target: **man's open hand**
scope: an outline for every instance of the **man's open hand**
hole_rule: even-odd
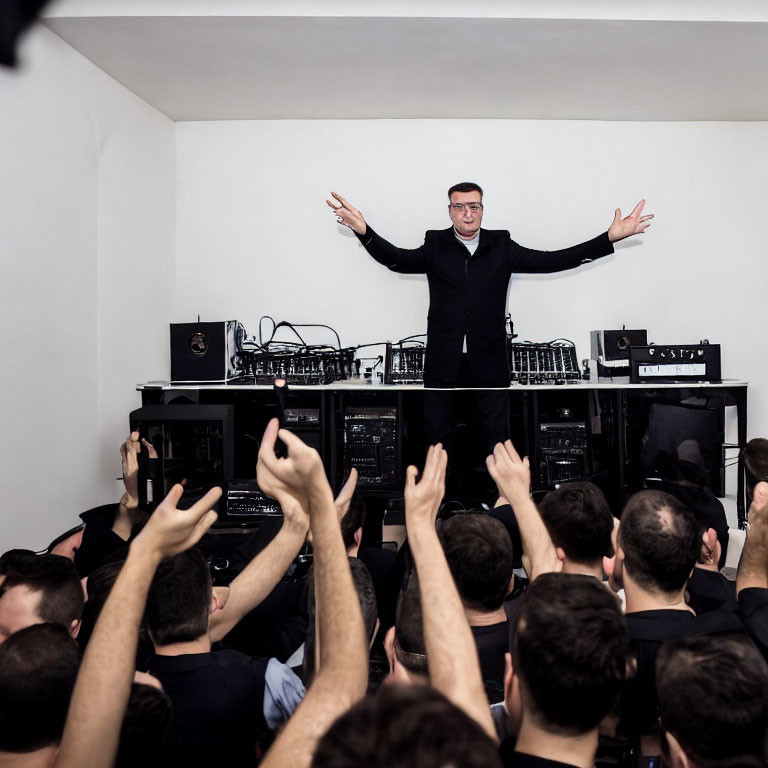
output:
[[[407,469],[404,495],[405,503],[406,525],[427,522],[433,527],[445,492],[445,476],[447,464],[447,454],[440,443],[429,447],[423,472],[420,481],[416,481],[418,471],[416,467],[411,465]]]
[[[175,484],[165,498],[155,510],[134,542],[138,547],[147,547],[159,560],[173,556],[194,546],[217,519],[217,513],[212,509],[222,494],[222,489],[218,487],[212,489],[187,510],[178,509],[177,505],[183,494],[183,487],[179,484]]]
[[[355,467],[351,468],[349,476],[339,492],[334,502],[340,522],[348,512],[356,488],[358,477],[358,473]]]
[[[136,509],[139,505],[138,482],[138,460],[137,456],[141,449],[138,431],[133,431],[120,447],[122,470],[122,477],[125,490],[120,505],[128,511]]]
[[[491,477],[496,483],[500,496],[507,498],[514,509],[515,503],[530,497],[530,469],[528,457],[521,459],[510,439],[502,443],[496,443],[493,454],[487,457],[486,464]]]
[[[650,214],[643,216],[642,213],[646,200],[642,199],[628,216],[622,218],[620,209],[616,209],[613,221],[608,231],[609,241],[616,242],[633,235],[643,233],[650,225],[654,215]]]
[[[360,211],[355,208],[338,193],[332,192],[333,201],[329,199],[326,200],[327,205],[334,211],[338,223],[345,225],[360,235],[364,235],[367,229],[366,223]]]
[[[257,473],[257,483],[262,491],[279,502],[285,514],[303,515],[302,525],[309,526],[308,513],[313,499],[326,492],[332,496],[320,456],[316,450],[306,445],[301,439],[284,429],[280,429],[278,420],[274,418],[268,423],[263,436],[258,456]],[[288,455],[284,458],[278,458],[275,453],[275,443],[278,438],[282,440],[288,449]]]

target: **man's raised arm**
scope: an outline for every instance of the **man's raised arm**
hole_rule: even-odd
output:
[[[142,531],[130,545],[129,553],[99,617],[88,645],[77,678],[58,755],[54,764],[55,768],[108,768],[113,765],[117,752],[120,732],[133,678],[139,630],[151,581],[160,562],[195,545],[216,519],[216,513],[211,509],[221,495],[221,488],[214,488],[188,510],[180,510],[175,507],[183,493],[182,485],[175,485],[155,511]]]
[[[405,511],[408,540],[417,570],[422,607],[424,638],[431,685],[478,723],[493,740],[497,738],[482,680],[476,644],[435,528],[435,520],[444,494],[447,454],[440,444],[429,447],[421,481],[416,482],[417,468],[408,466],[405,489]]]
[[[357,236],[360,242],[369,254],[379,263],[396,272],[413,274],[424,273],[428,265],[425,252],[423,246],[415,249],[408,249],[398,248],[377,234],[366,222],[359,210],[355,208],[338,193],[332,192],[333,200],[327,199],[326,203],[334,212],[337,222],[351,229]]]
[[[542,573],[560,571],[563,565],[558,558],[550,536],[530,495],[530,468],[528,458],[521,459],[511,440],[501,443],[497,443],[492,454],[486,458],[486,463],[490,474],[497,485],[500,495],[508,500],[515,514],[519,526],[525,559],[531,564],[526,568],[531,581]]]
[[[278,435],[288,449],[288,457],[279,459],[272,453],[267,452],[259,458],[275,479],[309,511],[314,551],[316,618],[319,636],[320,663],[317,673],[304,699],[262,762],[264,767],[287,766],[302,768],[310,764],[317,742],[333,721],[366,693],[368,675],[368,645],[359,604],[341,534],[338,514],[319,454],[287,430],[280,430]]]

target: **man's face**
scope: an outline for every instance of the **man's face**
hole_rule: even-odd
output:
[[[450,197],[449,211],[452,223],[459,236],[468,239],[472,239],[480,228],[483,214],[481,193],[477,191],[470,192],[454,192]],[[476,210],[472,210],[471,206],[476,207]],[[461,206],[455,209],[454,206]]]
[[[9,588],[0,598],[0,643],[4,642],[9,636],[20,630],[44,622],[38,613],[38,607],[41,599],[42,593],[38,591],[34,591],[25,585],[17,585]]]

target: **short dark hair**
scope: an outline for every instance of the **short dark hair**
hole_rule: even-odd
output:
[[[478,724],[441,694],[430,687],[417,685],[387,684],[381,686],[375,695],[364,698],[339,718],[319,741],[312,762],[313,768],[350,768],[364,765],[370,768],[441,768],[448,765],[458,768],[491,768],[501,765],[496,746]]]
[[[423,630],[423,624],[419,585],[417,573],[414,569],[410,573],[398,599],[395,618],[395,654],[402,665],[411,673],[425,675],[429,672]]]
[[[755,438],[751,440],[742,448],[740,457],[743,461],[745,469],[747,492],[748,498],[751,499],[754,489],[758,482],[764,481],[768,481],[768,440],[761,438]]]
[[[483,196],[483,190],[479,185],[473,182],[462,182],[452,186],[448,191],[449,200],[454,192],[465,193],[476,191],[480,193],[481,197]]]
[[[684,588],[700,553],[703,528],[697,521],[692,511],[672,495],[664,492],[647,490],[636,493],[628,501],[623,511],[618,532],[618,544],[624,552],[624,566],[633,580],[646,589],[667,594],[674,593]]]
[[[357,530],[364,526],[366,514],[366,508],[364,500],[361,493],[356,489],[353,494],[348,510],[340,522],[342,536],[345,548],[348,549],[355,544],[354,536]]]
[[[172,703],[166,693],[155,686],[133,682],[120,734],[119,745],[114,768],[133,768],[140,765],[158,765],[157,756],[170,726],[172,714]]]
[[[79,575],[72,561],[63,556],[46,554],[39,555],[23,550],[11,550],[3,555],[0,571],[6,577],[0,588],[0,598],[8,590],[16,586],[26,586],[29,590],[41,593],[37,613],[44,622],[58,623],[69,629],[73,621],[80,621],[83,612],[84,598]]]
[[[14,633],[0,647],[0,751],[15,753],[30,752],[59,743],[62,735],[70,699],[77,675],[80,659],[78,645],[60,623],[45,623],[31,626]]]
[[[501,522],[482,512],[472,512],[458,515],[442,522],[439,531],[439,536],[447,561],[460,596],[466,606],[479,611],[492,611],[500,608],[508,593],[513,572],[513,552],[511,540],[505,527]]]
[[[747,636],[694,636],[670,640],[661,647],[656,661],[656,682],[660,703],[662,728],[674,735],[689,758],[700,768],[715,768],[740,757],[758,757],[763,761],[768,727],[768,665]]]
[[[565,484],[545,496],[538,506],[542,518],[555,546],[562,548],[568,558],[578,563],[592,563],[612,554],[611,537],[614,519],[603,491],[591,482],[573,482]]]
[[[148,628],[155,644],[162,646],[180,642],[188,642],[205,635],[208,630],[212,583],[208,566],[202,554],[197,549],[191,549],[161,562],[153,579],[148,596],[146,614]]]
[[[513,666],[521,681],[521,692],[524,710],[540,728],[549,732],[569,736],[583,735],[596,727],[612,707],[624,682],[629,638],[618,600],[593,576],[557,573],[546,573],[531,582],[521,600],[512,645]]]

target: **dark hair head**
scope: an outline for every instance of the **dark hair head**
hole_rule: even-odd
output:
[[[692,511],[673,496],[660,491],[641,491],[631,497],[624,509],[618,533],[618,543],[624,553],[624,566],[631,577],[641,588],[666,594],[673,594],[684,588],[700,553],[703,528],[697,521]]]
[[[197,549],[191,549],[162,562],[157,570],[149,591],[146,612],[148,628],[155,644],[161,646],[194,640],[206,634],[208,627],[212,584],[208,566],[202,554]]]
[[[755,438],[751,440],[742,448],[740,457],[744,462],[748,498],[751,499],[754,489],[758,482],[764,481],[768,481],[768,440],[763,438]]]
[[[359,600],[367,637],[371,640],[378,616],[378,611],[375,591],[372,578],[368,569],[362,561],[355,557],[350,557],[349,562],[355,587]]]
[[[407,582],[400,594],[396,607],[395,626],[395,653],[400,663],[411,673],[424,675],[428,673],[427,659],[423,633],[423,625],[418,579],[415,569],[409,574]]]
[[[595,484],[588,482],[575,482],[566,484],[546,495],[538,506],[542,518],[556,547],[561,547],[569,559],[575,562],[585,564],[593,564],[612,553],[611,540],[614,519],[604,494]]]
[[[466,193],[475,191],[479,192],[482,198],[483,190],[479,185],[473,182],[462,182],[452,186],[448,191],[449,201],[452,194],[456,192],[462,193]]]
[[[39,556],[24,550],[12,550],[3,554],[0,572],[6,577],[0,586],[0,598],[8,590],[16,586],[25,586],[31,591],[40,593],[40,601],[37,608],[37,612],[42,621],[60,624],[69,630],[73,622],[80,620],[83,612],[84,598],[79,575],[72,561],[62,556],[45,554]]]
[[[156,765],[157,756],[170,726],[172,714],[171,701],[163,691],[155,686],[133,682],[131,692],[121,729],[118,752],[114,765],[115,768],[132,768],[143,765]]]
[[[347,550],[355,544],[354,538],[356,531],[364,526],[366,514],[366,508],[364,500],[361,493],[356,489],[353,494],[349,507],[340,524],[344,545]]]
[[[675,639],[667,642],[660,649],[656,664],[656,682],[660,703],[662,726],[676,738],[689,758],[700,768],[713,768],[733,763],[736,758],[757,758],[754,765],[763,765],[765,745],[768,732],[768,665],[747,636],[707,636]],[[738,765],[751,764],[747,760]]]
[[[475,610],[487,612],[497,610],[502,604],[509,591],[513,572],[513,551],[509,534],[501,522],[481,512],[457,515],[443,522],[439,530],[439,535],[447,561],[461,599],[466,606]]]
[[[70,699],[77,675],[80,658],[78,646],[61,624],[46,623],[31,626],[14,633],[0,648],[0,751],[16,753],[29,752],[60,743]]]
[[[517,618],[512,651],[514,669],[520,680],[524,712],[541,728],[549,732],[572,736],[584,734],[595,728],[611,708],[624,681],[629,638],[617,598],[592,576],[550,573],[540,576],[530,584],[522,599]]]
[[[366,697],[339,718],[319,741],[312,762],[313,768],[351,768],[364,765],[368,768],[442,768],[449,765],[455,768],[493,768],[500,765],[497,747],[476,722],[437,691],[426,686],[412,685],[383,684],[375,695]]]

